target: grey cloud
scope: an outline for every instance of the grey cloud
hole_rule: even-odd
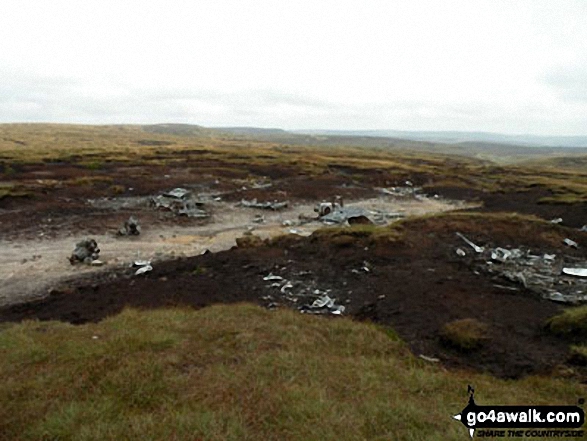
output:
[[[587,103],[587,67],[583,66],[568,66],[554,69],[543,76],[543,82],[548,86],[552,88],[560,98],[571,101],[575,101]]]
[[[286,112],[297,113],[331,108],[331,104],[309,97],[269,90],[253,90],[225,93],[215,90],[196,90],[185,87],[176,88],[168,86],[153,88],[114,84],[110,88],[103,84],[84,83],[75,78],[36,76],[0,69],[0,119],[4,121],[44,121],[104,123],[121,122],[153,122],[178,120],[212,124],[217,120],[222,124],[232,124],[230,117],[245,122],[249,119]]]
[[[548,84],[556,90],[572,97],[574,105],[563,106],[556,112],[542,104],[514,103],[495,105],[485,102],[446,103],[428,99],[356,104],[330,101],[304,95],[267,89],[253,89],[237,92],[227,92],[168,86],[153,88],[135,85],[84,82],[74,77],[38,76],[0,68],[0,122],[33,122],[38,121],[84,123],[146,123],[177,122],[216,126],[234,125],[276,127],[287,129],[350,129],[453,130],[486,131],[513,133],[539,133],[563,131],[567,134],[585,134],[586,112],[574,112],[578,98],[583,93],[585,106],[578,106],[587,110],[587,72],[577,70],[570,73],[565,71],[550,75]]]

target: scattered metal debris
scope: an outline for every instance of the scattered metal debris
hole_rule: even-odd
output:
[[[563,241],[566,245],[573,248],[578,249],[578,243],[568,238],[565,238]]]
[[[579,231],[583,232],[587,232],[587,224],[585,225],[583,225],[582,228],[579,229]]]
[[[297,307],[302,313],[321,314],[330,314],[339,315],[343,313],[346,307],[336,304],[336,299],[329,296],[329,290],[324,291],[316,288],[316,283],[312,280],[307,278],[313,274],[309,271],[302,271],[292,275],[295,279],[289,280],[281,276],[271,273],[264,277],[263,280],[270,283],[267,287],[271,294],[262,296],[261,299],[268,302],[267,307],[273,309],[281,304],[281,302],[289,303],[291,306],[298,305]],[[305,280],[295,280],[302,276]]]
[[[262,224],[260,223],[265,223],[265,217],[262,215],[258,214],[254,216],[253,222],[255,223]]]
[[[345,306],[341,305],[336,305],[335,300],[327,295],[323,295],[318,298],[310,305],[303,305],[300,309],[301,313],[322,314],[326,314],[328,313],[336,315],[341,315],[345,310]]]
[[[143,274],[149,272],[153,270],[153,268],[150,261],[142,260],[138,260],[136,261],[132,262],[131,267],[138,267],[134,275],[138,275]]]
[[[550,220],[551,223],[555,224],[559,224],[563,222],[563,219],[561,218],[558,218]]]
[[[484,249],[483,247],[480,247],[475,244],[468,239],[463,235],[461,233],[457,232],[456,235],[462,239],[478,253],[483,253]]]
[[[517,291],[522,287],[548,300],[565,303],[576,303],[587,302],[587,262],[581,262],[570,256],[560,256],[545,253],[540,255],[534,254],[528,249],[518,248],[507,249],[499,247],[484,249],[475,245],[459,233],[456,233],[462,238],[478,253],[471,261],[473,269],[476,273],[484,272],[491,275],[496,282],[494,286],[501,289],[512,291]],[[518,286],[509,286],[499,283],[504,279]],[[573,267],[567,266],[571,261]]]
[[[410,181],[406,181],[406,186],[404,187],[377,188],[377,190],[384,194],[396,197],[408,197],[417,195],[422,189],[419,187],[414,187]]]
[[[250,208],[254,208],[271,210],[275,211],[283,209],[288,207],[290,201],[284,201],[280,202],[276,201],[270,202],[258,202],[256,198],[255,199],[248,201],[244,199],[241,200],[240,205],[244,207]]]
[[[94,261],[97,260],[100,252],[97,243],[94,239],[84,239],[76,244],[76,246],[72,254],[69,259],[70,263],[73,265],[77,263],[83,263],[90,264]]]
[[[203,218],[209,217],[209,214],[201,208],[204,204],[202,201],[196,200],[191,191],[181,188],[176,188],[151,199],[151,203],[155,208],[168,210],[178,215],[183,215],[188,217]]]
[[[137,219],[132,216],[130,216],[128,220],[125,221],[123,227],[116,233],[120,236],[124,236],[139,235],[141,231],[141,228],[139,224]]]
[[[456,254],[461,257],[465,257],[466,256],[466,252],[462,249],[461,248],[457,248],[456,250]]]

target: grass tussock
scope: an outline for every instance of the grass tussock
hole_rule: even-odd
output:
[[[570,356],[569,361],[574,364],[582,366],[587,366],[587,345],[575,345],[570,347]]]
[[[587,391],[584,386],[570,380],[534,377],[518,381],[499,380],[483,374],[451,372],[413,357],[402,343],[377,327],[344,319],[330,320],[306,316],[293,311],[272,312],[250,305],[213,306],[199,311],[179,309],[142,312],[130,310],[100,323],[77,326],[54,322],[31,322],[5,327],[0,331],[0,431],[5,439],[34,440],[42,439],[109,440],[127,439],[286,440],[463,440],[467,435],[463,426],[450,418],[466,404],[466,384],[476,386],[478,403],[519,404],[570,404]]]
[[[113,184],[113,178],[106,176],[82,176],[69,180],[68,183],[73,186],[91,186],[99,184]]]
[[[242,248],[253,248],[263,246],[265,242],[258,236],[250,234],[252,235],[248,235],[236,238],[236,243],[237,247]]]
[[[442,339],[445,343],[462,351],[471,351],[479,348],[490,338],[489,333],[489,329],[487,325],[475,319],[468,318],[453,321],[444,325],[440,333]]]
[[[350,246],[354,244],[365,242],[371,244],[387,244],[399,241],[403,238],[403,232],[399,223],[388,226],[362,225],[353,225],[349,227],[329,227],[316,230],[312,235],[312,240],[322,241],[339,246]]]
[[[10,197],[17,198],[26,197],[30,197],[32,194],[28,191],[25,190],[19,186],[9,183],[4,183],[0,182],[0,200]]]
[[[567,337],[587,337],[587,305],[567,309],[560,314],[553,317],[548,320],[546,326],[549,331],[556,335]]]

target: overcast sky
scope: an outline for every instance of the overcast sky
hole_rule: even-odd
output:
[[[456,130],[549,135],[587,135],[587,1],[438,0],[362,1],[151,0],[147,1],[0,0],[0,122],[150,123],[165,122],[190,123],[208,126],[252,126],[291,129],[345,129]]]

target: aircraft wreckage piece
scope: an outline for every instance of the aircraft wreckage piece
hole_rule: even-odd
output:
[[[568,238],[565,238],[563,241],[563,243],[570,247],[577,249],[579,248],[578,243]]]
[[[209,217],[209,214],[200,208],[205,204],[203,202],[195,199],[191,191],[181,188],[176,188],[151,199],[151,203],[155,208],[168,210],[178,215],[182,215],[195,218],[205,218]]]
[[[141,228],[139,224],[137,219],[130,215],[129,219],[124,222],[123,227],[116,233],[120,236],[124,236],[139,235],[141,231]]]
[[[253,208],[271,210],[275,211],[283,209],[288,207],[290,201],[284,201],[280,202],[276,201],[270,202],[258,202],[257,199],[249,200],[242,199],[240,203],[241,206],[249,208]]]
[[[587,268],[563,268],[562,271],[565,274],[574,276],[579,277],[587,277]]]
[[[135,275],[140,275],[149,272],[153,270],[153,268],[150,261],[142,260],[136,260],[138,261],[134,261],[131,265],[131,268],[138,268],[135,273]]]
[[[340,207],[329,213],[319,217],[320,221],[327,225],[346,224],[352,225],[355,224],[385,224],[388,219],[397,219],[405,216],[400,213],[388,213],[380,211],[375,211],[369,210],[359,207],[348,207]]]
[[[462,234],[458,232],[455,234],[464,241],[472,248],[478,253],[483,253],[484,249],[483,247],[480,247],[475,244],[472,242]]]

